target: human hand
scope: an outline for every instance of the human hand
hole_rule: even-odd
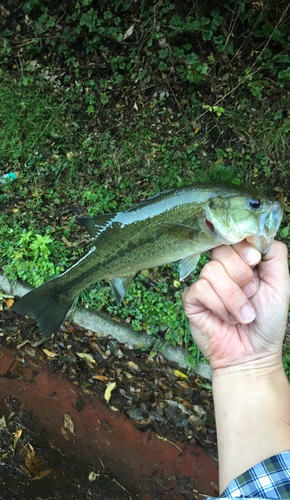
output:
[[[198,280],[183,293],[185,312],[189,320],[192,336],[201,351],[208,360],[213,370],[228,367],[242,367],[253,366],[261,361],[266,364],[281,363],[282,344],[287,320],[290,295],[290,284],[287,258],[288,254],[286,246],[280,242],[274,241],[267,255],[261,260],[261,255],[245,241],[233,246],[222,246],[212,250],[212,260],[203,269]],[[256,266],[253,270],[250,266]]]

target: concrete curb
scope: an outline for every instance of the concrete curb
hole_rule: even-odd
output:
[[[110,336],[122,343],[128,343],[137,346],[141,344],[150,346],[153,342],[152,337],[145,332],[137,332],[125,324],[116,322],[107,316],[101,313],[96,313],[86,309],[78,309],[73,313],[72,321],[78,325],[94,332],[100,337],[106,337]],[[34,288],[19,281],[15,284],[11,283],[4,275],[0,273],[0,288],[6,293],[20,298]],[[184,358],[188,355],[188,351],[178,347],[167,346],[162,350],[162,354],[168,361],[175,362],[182,367],[189,367]],[[212,372],[210,366],[200,363],[198,368],[197,373],[207,379],[212,380]]]

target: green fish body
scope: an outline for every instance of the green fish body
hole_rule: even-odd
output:
[[[239,187],[205,183],[167,191],[159,194],[123,212],[80,218],[79,223],[85,226],[92,239],[92,246],[88,252],[63,273],[30,292],[15,303],[12,307],[16,312],[30,316],[38,321],[43,336],[48,339],[63,321],[75,298],[80,291],[102,279],[108,279],[112,287],[116,300],[120,303],[130,283],[138,271],[179,260],[180,280],[185,279],[194,269],[202,252],[212,249],[223,244],[230,245],[246,239],[263,254],[268,251],[279,227],[283,213],[282,202],[271,199],[252,190],[245,190]]]

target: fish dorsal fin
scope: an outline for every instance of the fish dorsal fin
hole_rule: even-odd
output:
[[[168,222],[161,222],[157,224],[159,225],[162,230],[167,232],[169,233],[176,238],[180,239],[181,240],[194,240],[196,241],[199,231],[197,228],[175,223]]]
[[[184,280],[191,272],[193,272],[199,260],[200,256],[200,254],[198,255],[192,255],[183,259],[179,262],[180,281]]]
[[[109,280],[109,282],[113,291],[116,301],[118,305],[120,304],[127,290],[135,275],[135,273],[124,276],[113,278]]]
[[[116,217],[117,213],[112,213],[108,214],[100,214],[96,216],[92,216],[84,217],[77,218],[77,222],[81,225],[85,227],[89,234],[90,234],[91,238],[95,238],[106,228],[110,221],[111,221]]]

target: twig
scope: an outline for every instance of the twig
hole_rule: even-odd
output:
[[[233,93],[238,88],[248,79],[251,77],[261,69],[259,67],[257,70],[252,73],[245,76],[241,82],[233,89],[227,93],[221,98],[213,104],[212,108],[218,104],[222,101],[229,95]],[[207,110],[196,118],[197,121],[199,119],[207,113],[209,112],[208,108]]]
[[[124,487],[115,479],[113,477],[113,481],[125,491],[130,495],[130,499],[132,498],[131,495],[131,493]]]
[[[166,80],[167,84],[169,87],[173,95],[175,101],[178,107],[181,114],[183,114],[183,111],[180,105],[172,88],[167,79]]]
[[[160,436],[156,434],[157,438],[161,440],[169,442],[171,444],[183,453],[185,451],[183,450],[174,443],[168,439],[163,437],[164,436]]]

